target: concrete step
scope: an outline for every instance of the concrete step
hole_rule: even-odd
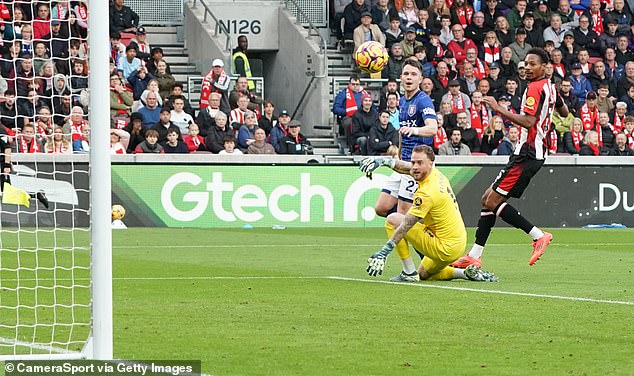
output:
[[[314,147],[313,151],[315,155],[323,155],[336,156],[341,155],[338,147],[336,148],[328,148]]]
[[[172,73],[176,81],[179,82],[183,83],[186,85],[188,81],[188,76],[191,74],[183,73],[174,73],[174,71],[172,71]]]
[[[149,34],[176,34],[177,30],[176,26],[145,26],[146,32]]]
[[[337,147],[337,145],[334,138],[332,137],[309,137],[308,139],[314,147],[327,148]]]
[[[165,54],[164,59],[172,68],[175,65],[188,65],[189,63],[189,57],[186,55],[177,56],[173,55],[166,55]]]
[[[186,49],[182,46],[173,47],[173,46],[166,47],[160,46],[163,50],[164,54],[164,56],[176,56],[187,55],[187,53]]]
[[[201,74],[197,71],[197,69],[195,65],[170,65],[170,69],[172,74],[180,74],[182,73],[191,75],[195,75],[195,73]]]
[[[150,34],[148,31],[148,39],[149,43],[153,46],[174,45],[179,43],[177,39],[177,33],[154,33]]]

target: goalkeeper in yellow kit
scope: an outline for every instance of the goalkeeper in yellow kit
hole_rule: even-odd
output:
[[[453,268],[449,265],[462,256],[466,243],[466,231],[455,196],[448,180],[434,165],[435,157],[432,148],[426,145],[419,145],[413,149],[411,162],[385,158],[367,158],[361,162],[360,169],[368,175],[383,164],[400,173],[409,173],[418,183],[418,188],[414,195],[413,203],[407,214],[393,213],[388,216],[385,225],[389,239],[383,247],[369,258],[367,271],[371,277],[382,274],[388,256],[394,248],[401,259],[410,257],[410,244],[425,255],[417,271],[409,273],[404,271],[392,281],[411,282],[422,280],[436,280],[465,279],[476,281],[498,281],[494,274],[483,270],[474,264],[464,269]]]

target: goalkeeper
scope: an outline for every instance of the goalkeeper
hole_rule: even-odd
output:
[[[382,275],[388,255],[395,249],[401,259],[411,257],[409,243],[425,255],[417,271],[400,280],[411,282],[421,280],[439,280],[462,279],[493,282],[498,280],[494,274],[480,269],[474,264],[465,269],[454,268],[449,265],[461,256],[466,245],[466,231],[455,196],[447,178],[434,166],[435,156],[431,147],[423,144],[413,148],[410,162],[387,158],[365,158],[359,168],[368,175],[382,165],[388,166],[397,172],[411,175],[418,183],[418,188],[415,193],[412,206],[406,214],[393,213],[388,216],[385,225],[389,239],[383,247],[369,258],[367,270],[370,276]]]
[[[10,173],[12,172],[11,157],[11,147],[8,134],[0,134],[0,164],[1,168],[0,175],[0,191],[4,192],[4,188],[5,183],[10,184]],[[37,198],[48,210],[49,206],[49,202],[44,192],[38,192],[36,193],[30,193],[27,195],[31,198]],[[28,204],[28,197],[26,200],[26,204]],[[24,192],[25,196],[28,193]]]

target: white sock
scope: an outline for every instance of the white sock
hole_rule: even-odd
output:
[[[534,226],[529,233],[533,240],[536,240],[544,236],[544,233],[538,228]]]
[[[408,258],[401,260],[403,265],[403,271],[407,274],[411,274],[417,271],[416,267],[411,257],[408,257]]]
[[[465,269],[455,268],[454,267],[453,278],[458,279],[468,279],[464,273]]]
[[[473,258],[480,258],[483,252],[484,248],[484,247],[474,243],[474,244],[468,255]]]

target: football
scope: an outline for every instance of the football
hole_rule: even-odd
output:
[[[125,208],[122,206],[117,204],[112,206],[111,217],[112,215],[112,220],[120,220],[124,218],[125,214]]]
[[[369,41],[360,45],[354,54],[355,62],[361,71],[368,73],[377,73],[383,70],[387,63],[389,56],[386,48],[381,43],[374,41]]]

